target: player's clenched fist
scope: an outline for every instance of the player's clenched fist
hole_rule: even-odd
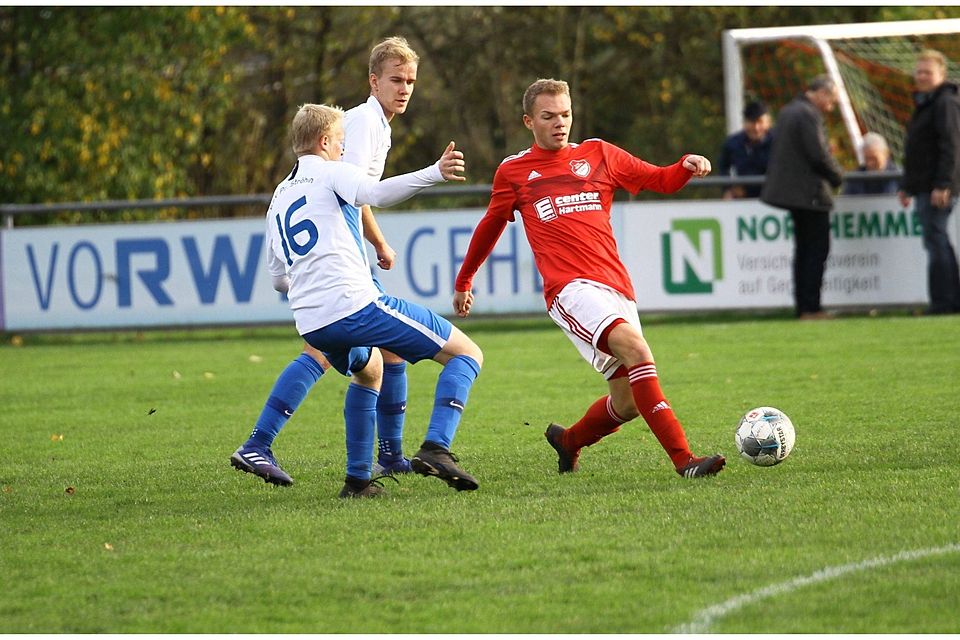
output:
[[[705,157],[697,155],[688,155],[684,160],[682,166],[686,169],[692,172],[694,177],[702,177],[708,175],[712,169],[710,161]]]
[[[453,307],[456,314],[461,317],[466,317],[469,313],[472,306],[474,297],[471,291],[461,292],[457,291],[454,295],[453,303]]]

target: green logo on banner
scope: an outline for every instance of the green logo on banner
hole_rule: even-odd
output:
[[[721,228],[717,219],[679,219],[672,222],[670,231],[661,235],[663,265],[662,269],[664,290],[670,294],[711,293],[713,289],[713,283],[723,278]]]

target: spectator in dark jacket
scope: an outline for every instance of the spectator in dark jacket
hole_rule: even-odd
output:
[[[946,58],[937,50],[924,50],[919,56],[914,70],[915,94],[915,110],[907,126],[903,177],[899,194],[901,205],[908,207],[912,196],[922,226],[924,247],[928,256],[928,291],[930,304],[926,314],[960,313],[960,271],[956,254],[948,235],[948,219],[956,203],[960,182],[960,99],[957,85],[946,81],[947,69]]]
[[[754,101],[747,104],[743,111],[744,126],[741,131],[729,136],[723,143],[719,159],[718,175],[752,176],[765,174],[769,158],[771,139],[770,135],[771,119],[766,106],[760,102]],[[760,195],[761,185],[737,185],[726,188],[723,193],[723,199],[730,199],[748,197],[753,199]]]
[[[838,89],[830,77],[823,75],[812,79],[805,91],[780,110],[772,135],[771,155],[761,195],[762,201],[773,206],[789,210],[794,229],[794,259],[793,264],[794,294],[797,316],[802,319],[813,319],[830,317],[821,307],[821,289],[830,242],[830,228],[829,215],[833,205],[832,190],[842,184],[840,167],[830,153],[822,114],[832,111],[838,99]]]
[[[868,132],[863,136],[861,147],[864,163],[858,167],[858,171],[864,172],[897,171],[897,166],[892,160],[888,144],[883,136],[875,132]],[[842,195],[872,195],[897,193],[899,186],[895,178],[869,180],[852,178],[847,180],[842,191]]]

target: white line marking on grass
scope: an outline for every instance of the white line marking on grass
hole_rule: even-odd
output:
[[[955,543],[939,547],[906,551],[890,556],[882,556],[855,563],[823,568],[811,574],[761,588],[747,594],[741,594],[719,604],[708,607],[697,612],[691,622],[678,627],[671,633],[706,633],[714,622],[735,610],[771,596],[780,595],[809,585],[830,580],[847,574],[881,567],[901,562],[915,560],[930,556],[960,552],[960,544]]]

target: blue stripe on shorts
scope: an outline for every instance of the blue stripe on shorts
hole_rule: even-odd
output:
[[[444,346],[452,331],[451,323],[423,306],[385,294],[356,313],[315,331],[306,334],[302,337],[314,347],[325,352],[340,352],[358,346],[383,347],[412,363],[433,358]]]

